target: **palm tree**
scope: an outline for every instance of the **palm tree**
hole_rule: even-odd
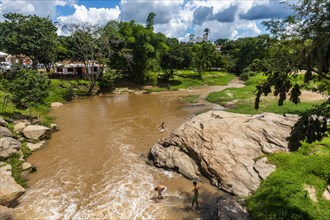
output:
[[[205,38],[207,39],[204,39],[208,41],[208,37],[210,32],[210,29],[209,28],[205,28],[204,32],[205,34]]]

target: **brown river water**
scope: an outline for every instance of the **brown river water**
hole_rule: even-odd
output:
[[[54,133],[43,149],[34,153],[28,158],[28,162],[36,165],[38,171],[30,175],[26,192],[19,200],[19,205],[15,208],[18,219],[113,219],[188,219],[209,218],[204,214],[209,210],[214,209],[217,197],[223,193],[205,181],[200,183],[200,210],[191,209],[192,182],[174,172],[156,168],[148,165],[144,159],[151,147],[158,139],[169,136],[172,131],[197,114],[212,109],[220,107],[212,105],[190,107],[185,106],[178,101],[178,97],[193,94],[200,94],[204,96],[212,90],[219,90],[225,87],[214,87],[209,89],[179,91],[137,95],[131,94],[100,96],[77,100],[53,110],[51,114],[56,117],[55,122],[60,126],[61,131]],[[156,193],[153,189],[159,183],[169,187],[163,199],[158,203],[154,200]],[[160,133],[158,126],[165,121],[166,131]]]

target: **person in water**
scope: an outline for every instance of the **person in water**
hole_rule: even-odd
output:
[[[159,126],[159,130],[164,131],[165,129],[165,122],[161,122],[163,123]]]
[[[167,189],[167,187],[163,185],[159,185],[155,187],[154,190],[157,191],[156,203],[157,201],[158,203],[159,199],[163,199],[163,196]]]
[[[199,187],[196,180],[194,181],[193,182],[194,187],[192,191],[194,192],[194,194],[192,200],[192,207],[194,207],[194,203],[196,203],[196,207],[198,208],[199,207],[198,203],[199,191]]]

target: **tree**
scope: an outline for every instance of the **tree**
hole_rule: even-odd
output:
[[[12,95],[11,100],[15,104],[17,108],[21,109],[32,108],[36,108],[40,105],[44,103],[44,98],[48,97],[48,90],[51,82],[47,80],[46,76],[30,70],[27,71],[23,69],[11,83],[9,87],[9,90]]]
[[[37,68],[37,63],[44,63],[47,67],[55,60],[57,44],[57,38],[56,31],[57,29],[49,18],[45,18],[34,15],[27,15],[27,16],[15,13],[9,13],[4,15],[5,21],[0,23],[0,47],[4,48],[8,53],[15,55],[19,55],[23,54],[30,57],[33,62],[34,68]]]
[[[117,35],[116,24],[109,22],[105,27],[99,28],[99,27],[86,24],[75,25],[71,25],[67,27],[72,33],[69,39],[69,46],[71,53],[71,58],[76,61],[83,62],[86,72],[88,78],[90,83],[89,88],[87,95],[91,95],[94,88],[106,65],[110,63],[110,59],[111,59],[114,53],[117,53],[114,46],[120,43],[120,40]],[[94,71],[94,67],[99,64],[99,72]]]
[[[197,68],[198,74],[199,74],[199,78],[202,78],[202,72],[206,70],[211,67],[212,67],[212,65],[215,61],[216,58],[215,45],[212,44],[208,42],[204,42],[200,44],[194,44],[192,47],[192,66],[196,68]]]
[[[206,36],[207,41],[210,33],[211,32],[209,28],[205,28],[204,31],[204,32]]]
[[[330,105],[329,96],[330,90],[330,30],[330,2],[326,0],[317,0],[313,1],[299,0],[295,4],[290,6],[295,10],[296,14],[283,21],[273,20],[264,23],[269,30],[279,39],[281,40],[275,51],[271,59],[265,60],[265,65],[269,67],[268,76],[267,81],[257,87],[258,90],[255,107],[258,107],[259,100],[261,93],[267,94],[271,92],[270,87],[275,86],[275,95],[279,93],[279,105],[282,105],[286,97],[285,93],[291,89],[291,95],[290,100],[296,103],[299,103],[300,85],[290,83],[290,78],[296,74],[298,69],[306,69],[305,84],[314,79],[318,81],[318,91],[324,93],[329,98],[325,102],[317,107],[302,114],[292,130],[289,145],[292,150],[298,150],[301,140],[307,140],[307,142],[312,142],[318,140],[327,135],[327,131]],[[312,77],[312,71],[316,71],[317,77]],[[280,59],[283,63],[278,63]],[[289,41],[290,45],[286,46]]]
[[[154,19],[156,16],[157,15],[153,12],[150,12],[147,18],[146,23],[146,28],[152,31],[154,30]]]

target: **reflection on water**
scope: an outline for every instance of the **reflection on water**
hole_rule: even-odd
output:
[[[27,192],[19,199],[20,205],[16,208],[18,219],[104,219],[171,218],[178,219],[199,217],[200,213],[190,209],[191,181],[185,179],[178,174],[148,166],[143,159],[152,145],[160,138],[168,136],[170,132],[197,113],[212,107],[194,108],[184,108],[177,100],[178,96],[187,94],[187,92],[168,93],[145,95],[119,95],[90,98],[73,102],[54,110],[52,114],[57,118],[56,123],[61,127],[61,131],[54,134],[45,147],[31,156],[28,161],[38,166],[38,172],[31,175]],[[158,203],[153,200],[155,193],[152,188],[159,183],[165,184],[168,188],[165,199]],[[200,192],[217,193],[215,189],[207,184],[203,184]],[[160,132],[157,127],[164,121],[166,125],[166,132]]]

